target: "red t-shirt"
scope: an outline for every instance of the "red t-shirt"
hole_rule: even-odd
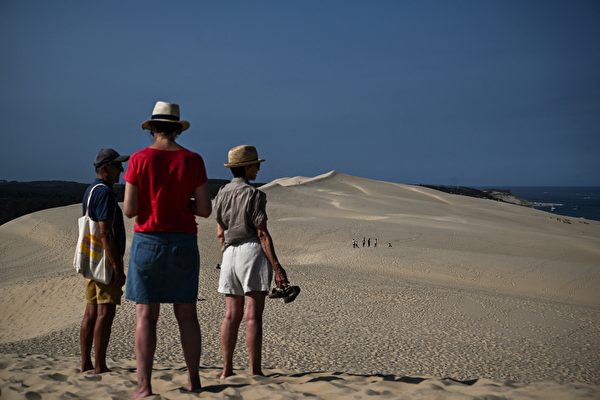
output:
[[[190,205],[190,199],[196,188],[207,182],[207,177],[204,162],[200,155],[185,149],[173,151],[160,150],[151,148],[145,148],[131,155],[124,178],[129,183],[137,187],[138,195],[137,215],[134,230],[138,232],[180,232],[197,234],[197,226],[193,212]]]

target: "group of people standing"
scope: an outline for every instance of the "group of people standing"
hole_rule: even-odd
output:
[[[362,242],[362,247],[371,247],[372,242],[373,243],[373,247],[377,247],[377,238],[369,238],[363,237]],[[359,242],[357,240],[353,238],[352,241],[353,248],[360,248]]]
[[[80,331],[81,371],[93,370],[97,373],[107,372],[106,356],[116,305],[121,304],[122,288],[126,287],[126,299],[136,303],[135,351],[138,385],[131,398],[141,398],[152,394],[151,373],[157,341],[157,324],[161,303],[172,303],[178,325],[188,376],[188,391],[197,392],[201,389],[199,370],[201,350],[201,333],[196,308],[200,265],[195,216],[207,218],[213,211],[204,161],[200,155],[179,145],[175,139],[190,126],[190,122],[180,119],[179,105],[157,101],[150,119],[142,123],[142,128],[150,132],[153,143],[129,156],[123,156],[112,149],[101,149],[95,160],[96,179],[84,194],[82,210],[85,214],[92,186],[100,185],[89,200],[89,216],[99,223],[106,256],[113,269],[113,278],[109,285],[86,279],[86,307]],[[261,365],[264,302],[274,276],[277,288],[287,288],[289,284],[285,270],[278,261],[271,236],[267,228],[266,195],[248,183],[256,178],[262,162],[254,146],[242,145],[230,149],[225,167],[230,168],[234,179],[218,192],[214,205],[217,223],[217,237],[223,253],[218,291],[226,296],[225,314],[221,327],[221,346],[224,360],[221,379],[233,374],[232,361],[240,322],[245,319],[251,375],[262,375]],[[126,278],[123,262],[126,235],[123,218],[123,210],[126,217],[135,219],[128,272]],[[126,160],[124,210],[119,207],[112,186],[118,182]],[[94,346],[94,363],[91,358],[92,342]]]

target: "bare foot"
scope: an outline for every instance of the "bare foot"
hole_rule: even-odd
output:
[[[81,370],[80,372],[83,373],[87,371],[95,369],[91,363],[89,363],[87,364],[82,365]]]
[[[255,371],[251,371],[250,374],[252,376],[265,376],[263,372],[261,371],[263,370],[261,370],[254,372]]]
[[[188,384],[187,388],[181,388],[189,392],[194,393],[200,393],[202,388],[201,387],[200,377],[198,373],[194,374],[192,374],[192,375],[188,380]]]
[[[223,370],[221,375],[219,379],[224,379],[230,376],[231,376],[235,375],[232,370]]]
[[[94,371],[95,374],[100,374],[110,372],[110,370],[106,367],[103,367],[99,368],[95,368]]]
[[[143,389],[137,389],[136,391],[131,394],[130,399],[133,400],[143,399],[145,397],[152,395],[152,391],[150,389],[146,389],[142,390]]]

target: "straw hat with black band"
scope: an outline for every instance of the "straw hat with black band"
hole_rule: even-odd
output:
[[[266,160],[258,158],[258,154],[256,148],[250,145],[240,145],[230,149],[228,153],[228,162],[224,164],[225,167],[229,168],[240,167],[260,163],[266,161]]]
[[[182,132],[186,130],[190,127],[190,123],[185,120],[180,120],[180,109],[178,104],[165,102],[161,101],[157,101],[154,107],[151,118],[141,124],[142,129],[150,130],[154,122],[178,124],[180,127],[180,131]]]

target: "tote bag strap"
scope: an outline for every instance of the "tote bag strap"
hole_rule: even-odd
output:
[[[89,208],[90,200],[91,200],[94,189],[98,187],[99,186],[107,186],[99,182],[99,184],[97,184],[93,187],[92,188],[88,197],[86,207],[86,212],[85,217],[89,216]]]

